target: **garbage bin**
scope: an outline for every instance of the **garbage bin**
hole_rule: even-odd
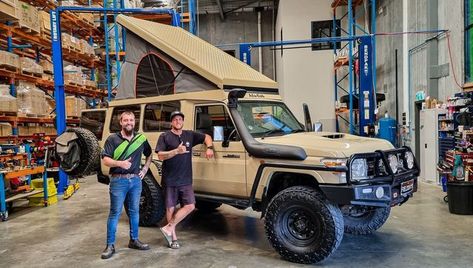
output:
[[[447,182],[447,189],[449,209],[450,213],[464,215],[473,215],[473,182]]]

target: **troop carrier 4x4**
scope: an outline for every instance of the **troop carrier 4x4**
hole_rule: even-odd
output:
[[[184,128],[210,134],[214,140],[215,159],[209,160],[205,159],[205,145],[197,145],[193,151],[194,186],[198,209],[207,211],[218,208],[222,203],[243,209],[250,207],[257,211],[261,211],[269,241],[282,257],[293,262],[310,263],[322,261],[334,252],[342,240],[344,232],[355,234],[369,234],[381,227],[388,218],[392,207],[406,202],[416,190],[419,171],[413,154],[408,147],[396,149],[386,140],[361,137],[341,133],[307,132],[277,94],[248,93],[244,90],[236,89],[228,91],[220,90],[188,93],[111,102],[108,109],[84,111],[82,117],[82,126],[91,130],[101,139],[101,147],[108,135],[119,130],[118,117],[123,110],[133,110],[137,119],[136,130],[145,134],[153,147],[163,131],[170,129],[169,115],[172,111],[181,110],[186,116]],[[160,172],[161,163],[155,160],[144,181],[140,210],[140,223],[144,226],[154,226],[164,217],[164,205]],[[92,139],[85,129],[70,129],[66,134],[75,134],[78,140]],[[108,168],[102,165],[98,175],[104,180],[108,174]],[[86,162],[95,160],[90,157],[82,165],[93,165]],[[83,170],[78,165],[68,164],[78,170]]]
[[[184,128],[210,134],[214,141],[215,159],[206,160],[204,144],[193,149],[193,183],[197,200],[196,207],[202,211],[214,210],[224,203],[242,209],[250,208],[261,212],[267,236],[271,244],[283,258],[293,262],[312,263],[324,260],[336,250],[342,240],[344,232],[356,234],[369,234],[381,227],[388,218],[392,207],[406,202],[417,189],[418,166],[411,150],[407,147],[395,149],[388,141],[339,133],[310,132],[299,122],[278,95],[277,83],[217,48],[179,28],[119,15],[117,20],[127,31],[127,55],[122,68],[117,97],[106,109],[83,111],[80,128],[70,129],[56,139],[62,168],[74,177],[97,171],[100,181],[107,181],[108,168],[99,164],[100,147],[110,134],[120,130],[119,115],[123,110],[132,110],[136,116],[136,130],[144,134],[154,148],[160,134],[171,128],[169,115],[177,109],[185,114]],[[140,210],[140,225],[155,226],[163,219],[165,209],[161,187],[160,164],[156,155],[150,170],[144,179]]]

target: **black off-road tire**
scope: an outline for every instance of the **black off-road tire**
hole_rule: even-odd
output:
[[[86,176],[95,173],[100,163],[100,156],[101,150],[97,139],[95,135],[90,131],[86,129],[82,128],[68,128],[65,132],[74,132],[78,136],[77,143],[77,150],[80,150],[80,161],[78,166],[70,171],[66,171],[67,174],[71,176]]]
[[[283,258],[289,261],[299,263],[310,264],[320,262],[328,258],[339,246],[343,238],[343,215],[338,207],[330,202],[321,194],[316,190],[310,187],[300,186],[295,186],[286,189],[278,193],[269,203],[265,217],[265,226],[266,234],[271,244]]]
[[[196,207],[198,210],[199,211],[205,213],[210,213],[214,211],[222,205],[222,203],[218,202],[214,202],[202,200],[197,199],[196,202]]]
[[[142,189],[140,201],[139,225],[145,227],[155,226],[164,218],[165,214],[165,207],[164,194],[161,187],[151,174],[147,174],[142,181]],[[125,200],[125,210],[128,216],[129,215],[128,210],[127,200]]]
[[[391,209],[389,206],[385,208],[375,208],[366,212],[357,214],[351,214],[342,209],[344,217],[344,222],[345,226],[344,228],[346,233],[358,235],[366,235],[371,234],[380,228],[386,222],[389,217]]]

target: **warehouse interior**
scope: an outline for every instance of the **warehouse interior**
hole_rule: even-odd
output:
[[[470,267],[473,260],[469,249],[473,236],[473,111],[473,1],[399,0],[0,0],[0,258],[6,267],[82,265],[106,266],[233,267],[301,267],[305,266],[348,267]],[[201,145],[193,142],[181,156],[190,159],[175,170],[183,173],[189,164],[193,203],[188,215],[176,222],[178,239],[162,230],[175,222],[168,214],[170,155],[163,158],[162,151],[177,152],[184,141],[173,119],[176,114],[182,117],[182,129],[201,136]],[[139,179],[139,211],[131,209],[131,194],[121,201],[116,242],[110,243],[110,222],[114,201],[114,183]],[[126,145],[123,153],[107,153],[111,137],[119,137]],[[179,136],[178,147],[159,147],[159,142],[168,132]],[[132,145],[140,136],[149,147],[132,160]],[[116,171],[125,161],[136,161],[139,172]],[[130,138],[125,138],[126,124],[121,122],[127,113],[133,117]],[[139,215],[139,242],[132,232],[133,214]],[[190,205],[180,192],[176,212]]]

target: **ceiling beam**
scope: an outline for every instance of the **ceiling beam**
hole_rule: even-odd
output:
[[[225,19],[225,13],[224,13],[222,0],[216,0],[220,16],[221,20],[224,21]]]
[[[242,8],[249,6],[256,3],[261,2],[261,0],[254,0],[256,1],[251,1],[245,4],[238,7],[225,12],[223,13],[226,14],[231,13]]]

